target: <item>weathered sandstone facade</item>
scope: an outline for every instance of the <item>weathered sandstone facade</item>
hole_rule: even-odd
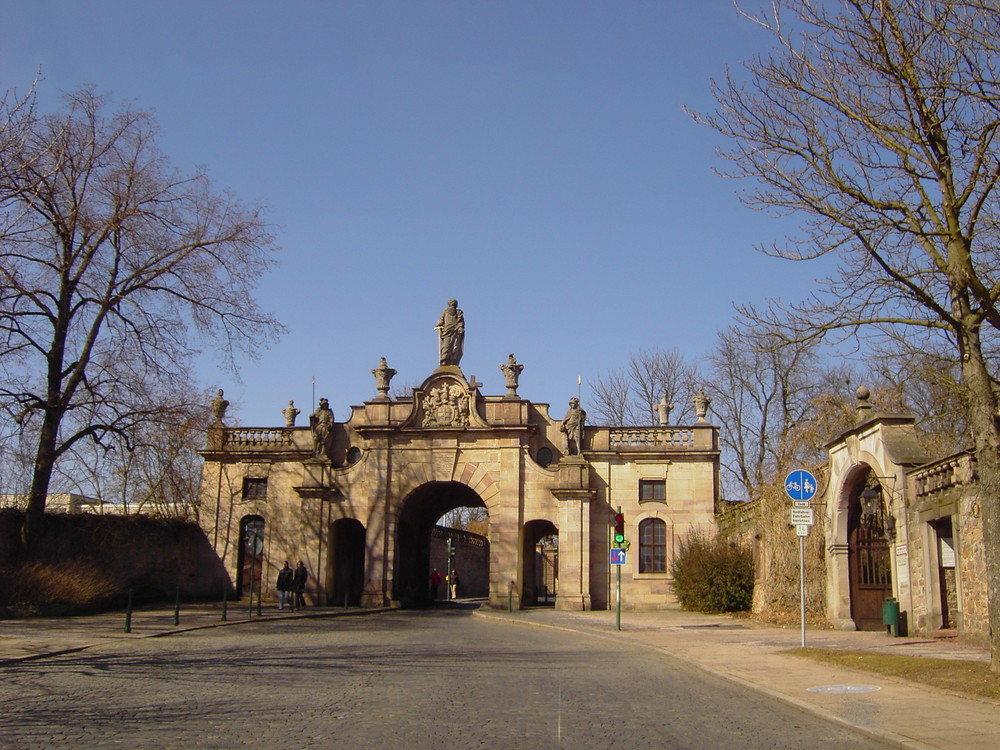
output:
[[[913,416],[875,412],[867,405],[868,394],[861,388],[857,425],[828,444],[830,479],[825,495],[827,539],[827,616],[835,625],[846,628],[883,629],[883,603],[894,598],[900,610],[900,630],[912,634],[959,634],[971,642],[987,643],[989,631],[980,503],[974,457],[968,451],[929,462],[917,443]]]
[[[630,546],[622,572],[622,604],[630,608],[657,608],[673,603],[669,565],[676,546],[692,529],[714,532],[719,493],[718,429],[704,420],[704,408],[696,426],[622,428],[583,426],[578,447],[565,439],[564,421],[550,416],[548,405],[524,400],[515,393],[520,367],[511,356],[506,369],[507,395],[482,395],[480,383],[466,378],[457,364],[441,364],[408,398],[390,399],[387,380],[395,373],[383,361],[374,372],[379,394],[323,433],[309,427],[285,427],[227,428],[220,419],[209,429],[199,513],[203,529],[240,589],[246,591],[251,557],[268,588],[284,560],[304,560],[311,574],[307,596],[321,604],[419,604],[427,600],[432,529],[441,515],[457,507],[484,506],[489,513],[489,601],[494,606],[526,606],[537,602],[553,571],[539,572],[538,542],[558,537],[558,571],[555,605],[565,609],[605,608],[614,603],[610,529],[615,509],[623,509]]]

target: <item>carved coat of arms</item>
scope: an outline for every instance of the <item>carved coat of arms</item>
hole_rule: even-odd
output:
[[[442,383],[431,389],[424,401],[424,413],[422,427],[462,427],[469,426],[470,400],[469,394],[459,384]]]

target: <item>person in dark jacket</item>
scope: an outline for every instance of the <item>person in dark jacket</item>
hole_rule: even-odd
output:
[[[292,587],[294,592],[293,609],[300,609],[305,606],[304,592],[308,576],[308,572],[304,565],[303,561],[299,560],[293,575]]]
[[[285,606],[290,600],[290,593],[293,588],[293,572],[289,566],[289,562],[285,561],[283,567],[279,572],[277,579],[276,587],[278,592],[278,609],[283,610]]]

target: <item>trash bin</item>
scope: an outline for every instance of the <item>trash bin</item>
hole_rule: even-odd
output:
[[[886,627],[887,633],[897,637],[899,636],[899,623],[900,609],[898,601],[894,598],[888,598],[883,601],[883,623]]]

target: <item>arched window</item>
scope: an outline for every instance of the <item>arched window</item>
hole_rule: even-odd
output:
[[[666,524],[663,520],[656,518],[648,518],[639,523],[639,573],[666,573]]]

